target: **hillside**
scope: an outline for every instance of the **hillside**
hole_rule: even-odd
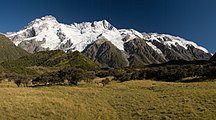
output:
[[[43,67],[43,69],[61,69],[67,67],[81,68],[87,70],[94,70],[99,69],[99,65],[98,65],[92,61],[88,58],[84,56],[84,55],[77,51],[70,53],[65,53],[64,51],[58,50],[54,50],[56,51],[44,51],[35,53],[30,55],[24,56],[16,60],[15,60],[4,62],[1,65],[6,69],[13,72],[20,73],[35,74],[35,68],[40,67],[38,68]]]
[[[28,53],[24,50],[20,48],[15,46],[8,38],[3,35],[0,34],[0,63],[4,61],[12,60],[19,59],[17,58],[21,57],[25,55],[26,55],[30,54]]]

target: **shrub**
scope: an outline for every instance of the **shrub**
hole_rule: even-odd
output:
[[[68,80],[70,85],[77,85],[80,80],[85,80],[87,82],[92,82],[90,81],[96,77],[95,74],[95,72],[91,71],[86,71],[82,69],[78,68],[65,68],[59,71],[54,72],[46,73],[38,77],[32,81],[35,84],[39,83],[40,84],[48,85],[57,84],[57,83],[59,84],[63,84],[65,80]]]
[[[103,87],[108,84],[109,84],[110,81],[109,78],[106,78],[101,81],[101,82],[103,85]]]
[[[138,80],[136,79],[141,80],[142,80],[146,78],[146,71],[142,70],[137,70],[139,71],[134,71],[131,75],[131,79],[134,80]]]
[[[114,80],[120,80],[118,81],[123,82],[131,80],[131,73],[122,72],[122,73],[117,74],[114,76]]]
[[[97,73],[96,76],[101,77],[99,78],[103,78],[111,75],[110,74],[108,71],[101,71]]]
[[[204,69],[205,73],[204,71],[203,76],[210,78],[216,78],[216,67],[214,66],[206,66]]]
[[[7,74],[6,73],[5,78],[11,79],[10,80],[14,81],[14,83],[19,87],[20,87],[22,83],[24,86],[27,86],[30,81],[32,78],[32,76],[30,76],[19,74],[13,73],[11,74]]]
[[[36,78],[31,82],[34,84],[39,84],[50,85],[58,83],[62,83],[64,80],[60,78],[59,74],[57,73],[59,72],[51,72],[49,73],[45,73],[42,75]]]
[[[85,71],[85,77],[84,81],[88,83],[92,82],[92,80],[96,78],[95,72],[93,71]]]
[[[59,72],[60,79],[61,78],[65,79],[63,80],[68,80],[70,85],[77,85],[80,80],[86,79],[85,73],[84,70],[76,68],[69,68],[61,70]]]

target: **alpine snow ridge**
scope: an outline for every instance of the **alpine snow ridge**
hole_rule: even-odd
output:
[[[21,30],[17,32],[13,32],[7,33],[7,37],[9,37],[15,45],[20,47],[31,53],[48,50],[55,50],[59,49],[68,52],[77,50],[81,52],[96,62],[100,63],[104,66],[115,67],[134,66],[138,66],[148,64],[166,62],[166,61],[183,59],[184,60],[208,60],[211,56],[207,50],[193,42],[186,40],[182,38],[164,34],[150,33],[141,33],[133,29],[117,29],[106,20],[91,22],[76,23],[68,25],[67,24],[59,23],[55,17],[51,16],[46,16],[39,19],[34,20]]]

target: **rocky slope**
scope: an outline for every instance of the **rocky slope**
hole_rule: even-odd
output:
[[[135,30],[131,29],[117,29],[106,20],[100,21],[90,22],[76,23],[69,25],[63,24],[58,22],[55,17],[51,16],[46,16],[39,19],[34,20],[21,30],[17,32],[11,32],[6,34],[14,43],[16,45],[26,50],[31,53],[38,52],[38,51],[55,50],[59,49],[64,51],[69,52],[77,50],[84,53],[88,57],[104,66],[116,67],[135,66],[146,65],[144,64],[160,63],[172,60],[177,60],[181,59],[186,60],[208,60],[211,56],[206,49],[200,46],[193,42],[186,40],[182,38],[169,35],[153,33],[141,33]]]
[[[156,51],[150,46],[142,39],[138,38],[131,40],[125,43],[124,46],[126,52],[129,56],[129,58],[128,60],[130,64],[130,66],[138,66],[148,64],[158,63],[162,63],[166,61],[165,58]]]
[[[162,55],[167,61],[174,60],[179,60],[179,59],[191,61],[192,60],[208,60],[211,56],[206,49],[202,47],[197,45],[196,43],[189,41],[186,40],[182,38],[164,34],[149,33],[151,34],[144,34],[144,39],[147,40],[147,44],[148,44]]]

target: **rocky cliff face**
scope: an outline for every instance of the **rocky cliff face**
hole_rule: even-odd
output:
[[[124,46],[125,50],[129,57],[128,62],[129,60],[130,66],[138,66],[148,64],[158,63],[162,63],[166,61],[164,57],[156,52],[156,51],[145,42],[145,40],[141,39],[137,39],[139,38],[135,39],[129,41],[124,44]]]
[[[149,33],[151,34],[144,34],[144,39],[146,39],[147,44],[148,44],[157,50],[163,56],[166,58],[166,61],[175,60],[179,60],[179,59],[191,61],[192,60],[208,60],[211,56],[211,54],[206,49],[202,47],[197,45],[196,43],[189,41],[186,40],[182,38],[174,36],[163,34]]]
[[[182,46],[176,43],[176,45],[167,45],[155,40],[151,41],[151,44],[158,48],[162,54],[161,55],[167,60],[165,61],[176,60],[180,60],[178,59],[191,61],[194,60],[207,60],[212,56],[209,53],[205,52],[202,50],[195,47],[191,45],[187,45],[187,48],[186,49]]]

